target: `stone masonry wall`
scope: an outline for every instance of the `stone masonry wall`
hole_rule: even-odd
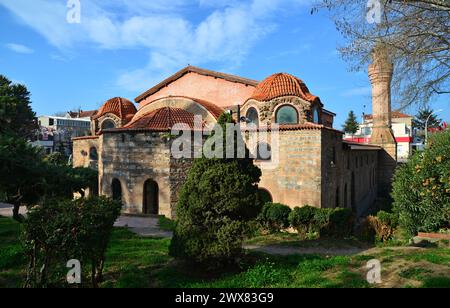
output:
[[[91,159],[90,154],[91,148],[95,148],[98,155],[99,143],[99,139],[96,137],[83,137],[81,138],[77,138],[73,140],[73,167],[89,167],[97,169],[97,165],[98,159],[96,160]]]
[[[297,130],[295,131],[280,131],[279,152],[279,164],[275,169],[271,170],[262,169],[262,177],[259,187],[265,189],[271,193],[274,202],[279,202],[287,205],[293,208],[299,206],[309,205],[319,207],[321,206],[321,134],[320,130]],[[260,166],[260,162],[256,161],[255,164]]]
[[[323,150],[322,155],[322,206],[326,208],[333,208],[338,207],[347,208],[351,208],[358,214],[363,212],[374,203],[377,193],[377,179],[376,175],[378,163],[378,150],[351,150],[349,146],[342,142],[342,135],[338,132],[323,130],[322,137]]]
[[[100,165],[101,187],[101,193],[108,196],[112,196],[112,189],[111,187],[113,179],[117,179],[121,182],[122,190],[122,197],[124,204],[124,213],[142,213],[143,209],[144,191],[144,183],[149,179],[154,181],[158,184],[159,192],[159,214],[172,218],[170,179],[170,148],[169,143],[164,137],[162,133],[147,132],[145,133],[109,133],[103,134],[102,162]]]

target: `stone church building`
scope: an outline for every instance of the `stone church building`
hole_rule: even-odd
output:
[[[388,192],[392,175],[396,162],[396,146],[390,126],[390,85],[393,67],[383,55],[376,57],[369,69],[369,76],[373,86],[373,106],[374,124],[371,144],[357,144],[343,141],[343,132],[333,128],[334,113],[327,110],[319,97],[312,94],[301,79],[286,73],[273,74],[261,82],[189,66],[138,96],[133,103],[127,99],[118,97],[108,100],[91,119],[91,135],[73,139],[73,165],[95,168],[99,171],[98,188],[92,188],[97,193],[123,200],[125,213],[165,215],[170,218],[175,217],[179,190],[186,178],[193,159],[177,159],[172,156],[170,132],[175,123],[184,123],[194,128],[194,115],[200,115],[204,125],[214,124],[223,112],[232,112],[236,119],[243,120],[242,126],[250,122],[260,127],[269,127],[274,123],[279,124],[279,164],[273,169],[263,169],[259,188],[264,198],[294,207],[308,205],[327,208],[342,207],[351,208],[359,214],[372,204],[377,197]],[[255,159],[255,165],[262,164],[263,160]]]

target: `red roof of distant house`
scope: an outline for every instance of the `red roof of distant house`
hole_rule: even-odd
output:
[[[391,114],[392,118],[412,118],[414,117],[400,112],[398,111],[392,111]],[[370,120],[373,119],[373,115],[371,114],[366,114],[368,115],[364,115],[364,117],[366,120]]]
[[[79,110],[81,111],[69,111],[68,113],[71,118],[90,118],[96,114],[97,112],[97,110],[85,111]]]
[[[270,76],[260,83],[255,90],[251,98],[256,100],[263,101],[269,101],[273,99],[285,96],[297,96],[307,101],[311,102],[315,101],[319,98],[311,94],[309,90],[303,81],[296,77],[292,75],[285,73],[279,73]]]
[[[155,110],[143,115],[126,125],[123,129],[131,130],[135,129],[140,130],[140,129],[162,131],[167,131],[171,129],[174,125],[178,123],[187,124],[190,128],[194,128],[194,114],[180,108],[163,107],[159,109]]]
[[[122,119],[130,120],[136,114],[137,110],[133,103],[124,98],[116,97],[109,100],[99,109],[97,113],[93,118],[94,119],[100,118],[102,116],[108,113],[112,113]]]

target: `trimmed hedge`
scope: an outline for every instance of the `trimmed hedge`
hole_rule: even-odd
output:
[[[309,206],[305,206],[301,208],[297,207],[293,209],[289,216],[289,221],[292,227],[296,229],[300,233],[298,234],[304,235],[309,232],[320,231],[315,229],[316,221],[316,216],[318,213],[318,208],[313,207]]]
[[[290,226],[289,221],[289,216],[292,210],[288,206],[278,203],[269,203],[271,202],[265,204],[262,210],[260,217],[260,221],[262,222],[263,226],[270,230],[270,231],[275,232],[288,228]]]
[[[300,208],[295,208],[289,217],[292,227],[298,230],[299,234],[304,235],[308,233],[318,232],[321,236],[338,237],[346,237],[352,234],[353,226],[353,216],[351,210],[339,208],[335,209],[322,209],[309,206],[307,206]]]

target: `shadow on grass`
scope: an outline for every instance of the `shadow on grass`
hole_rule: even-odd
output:
[[[287,287],[291,288],[300,287],[367,287],[364,278],[358,273],[351,270],[358,262],[349,257],[327,257],[316,255],[275,256],[254,252],[246,253],[235,267],[229,267],[215,272],[201,267],[177,261],[167,255],[170,243],[170,239],[142,238],[124,229],[115,229],[108,252],[105,273],[106,280],[101,287],[120,287],[124,288],[143,287],[188,288],[248,288]]]

